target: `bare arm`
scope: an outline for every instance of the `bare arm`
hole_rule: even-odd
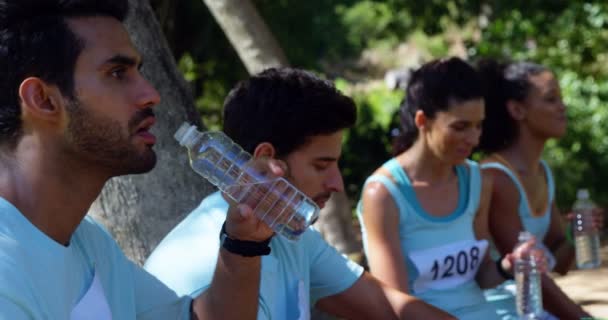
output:
[[[520,200],[518,191],[511,180],[503,173],[497,170],[490,169],[489,171],[494,173],[494,184],[490,206],[490,230],[497,248],[501,254],[506,254],[512,251],[517,243],[518,233],[524,229],[520,220],[518,204]],[[579,318],[585,315],[583,310],[564,294],[551,278],[545,275],[542,280],[543,303],[546,310],[560,318]],[[574,314],[578,315],[573,317]]]
[[[543,243],[551,250],[555,257],[556,263],[554,271],[564,276],[571,268],[575,257],[574,248],[571,244],[566,241],[565,232],[566,225],[563,220],[555,203],[553,203],[551,213],[551,221],[549,229]]]
[[[255,319],[257,315],[260,282],[261,256],[247,257],[232,253],[221,247],[215,271],[210,287],[194,300],[192,306],[192,318],[201,320],[222,319]],[[254,216],[251,208],[245,205],[236,206],[232,204],[228,212],[226,222],[226,231],[231,238],[243,240],[262,241],[272,236],[272,230]],[[235,308],[234,301],[238,301],[238,308]]]
[[[489,215],[490,203],[492,195],[493,185],[493,174],[484,169],[482,172],[482,188],[480,200],[480,205],[474,221],[474,228],[476,236],[478,240],[483,239],[490,241],[489,220]],[[487,251],[483,259],[483,261],[476,276],[476,281],[481,288],[490,288],[502,283],[505,279],[498,271],[495,263],[490,256],[489,251]]]
[[[368,273],[364,273],[350,288],[338,294],[323,298],[318,301],[316,305],[321,310],[340,317],[349,319],[457,319],[447,313],[426,303],[421,300],[389,287],[383,284]]]
[[[220,248],[215,272],[210,287],[193,301],[192,314],[193,319],[207,320],[218,319],[256,319],[258,310],[261,264],[261,257],[246,257],[228,252],[225,248]],[[246,240],[260,242],[268,239],[273,235],[273,231],[264,223],[255,216],[252,209],[255,203],[237,205],[225,197],[231,205],[226,218],[226,232],[232,239]],[[256,164],[269,169],[271,173],[277,176],[283,176],[285,170],[280,161],[270,160],[266,162],[262,161]],[[239,303],[235,308],[235,301]]]
[[[408,283],[407,268],[399,240],[399,216],[398,209],[389,191],[380,182],[370,182],[365,187],[363,192],[362,209],[363,224],[367,233],[367,255],[370,271],[376,278],[390,286],[406,293],[409,293]]]
[[[373,276],[365,274],[350,288],[341,294],[326,298],[319,301],[319,307],[331,309],[336,314],[355,319],[363,318],[382,319],[389,319],[382,315],[389,310],[400,319],[454,319],[449,314],[407,294],[409,290],[405,259],[402,253],[399,238],[399,216],[398,209],[390,193],[380,182],[369,182],[363,192],[362,211],[363,223],[366,229],[368,262]],[[359,306],[361,310],[353,309],[353,304]],[[372,296],[369,292],[375,292]]]
[[[193,301],[193,319],[198,319],[202,320],[211,319],[256,319],[257,314],[261,263],[261,257],[245,257],[231,253],[222,248],[219,254],[215,273],[210,287]],[[238,307],[235,307],[235,301],[238,301]]]

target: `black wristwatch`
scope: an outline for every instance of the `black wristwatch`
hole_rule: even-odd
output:
[[[266,255],[270,254],[271,250],[269,244],[272,238],[260,242],[234,239],[229,236],[226,231],[226,222],[223,223],[220,233],[220,246],[232,253],[247,257],[252,257]]]

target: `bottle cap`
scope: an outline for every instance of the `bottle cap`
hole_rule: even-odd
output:
[[[587,189],[579,189],[577,192],[577,199],[589,199],[589,193]]]
[[[195,126],[187,122],[184,122],[176,132],[173,137],[178,141],[181,146],[183,146],[187,145],[189,140],[193,137],[193,134],[197,131]]]
[[[530,232],[526,231],[520,231],[519,235],[518,236],[518,241],[523,242],[527,241],[533,237],[533,236]]]

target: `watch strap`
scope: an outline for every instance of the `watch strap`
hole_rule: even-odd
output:
[[[247,257],[252,257],[266,255],[270,254],[271,250],[269,245],[272,238],[259,242],[246,240],[242,240],[234,239],[229,236],[226,231],[226,222],[224,222],[221,229],[220,236],[220,244],[223,248],[232,253]]]

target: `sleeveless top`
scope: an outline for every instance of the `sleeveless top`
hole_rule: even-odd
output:
[[[541,245],[545,251],[545,256],[547,257],[549,269],[553,269],[555,263],[555,259],[551,253],[542,243],[542,242],[548,231],[550,225],[552,205],[555,195],[555,186],[553,176],[549,166],[543,159],[540,162],[544,170],[547,182],[548,192],[548,200],[545,212],[539,216],[534,215],[530,206],[526,192],[517,175],[505,165],[499,162],[490,162],[481,164],[481,169],[496,169],[505,173],[513,182],[517,189],[520,196],[518,207],[518,214],[524,229],[534,235],[537,239],[537,243]],[[484,294],[487,301],[493,305],[503,320],[513,320],[518,319],[515,308],[515,294],[516,292],[515,283],[512,279],[504,282],[495,288],[484,290]],[[492,257],[496,260],[500,257],[500,253],[492,246],[490,252]],[[557,319],[546,311],[542,319]]]
[[[383,175],[372,175],[366,180],[366,184],[375,181],[382,183],[390,193],[396,204],[399,212],[399,237],[402,253],[406,260],[408,279],[408,286],[411,293],[425,301],[456,316],[460,319],[496,319],[496,315],[490,304],[486,303],[482,291],[475,280],[475,276],[484,257],[488,244],[486,240],[476,240],[473,224],[479,205],[481,190],[481,176],[478,164],[467,160],[466,164],[456,166],[455,169],[458,179],[459,198],[456,210],[445,217],[436,217],[425,212],[418,200],[410,180],[397,160],[393,158],[383,165],[390,173],[394,181]],[[357,215],[361,222],[364,248],[367,254],[368,249],[366,232],[362,217],[361,200],[357,208]]]
[[[548,192],[548,200],[545,211],[541,216],[535,216],[532,211],[526,192],[523,186],[519,180],[516,174],[505,165],[499,162],[490,162],[481,164],[481,169],[496,169],[501,171],[507,175],[513,182],[517,189],[520,196],[518,210],[518,214],[525,230],[533,234],[536,238],[538,244],[542,245],[547,256],[550,270],[554,268],[555,262],[553,255],[541,244],[548,231],[551,220],[551,212],[555,194],[555,187],[552,173],[547,163],[543,159],[540,162],[546,176]],[[494,248],[490,251],[494,259],[501,256]]]

